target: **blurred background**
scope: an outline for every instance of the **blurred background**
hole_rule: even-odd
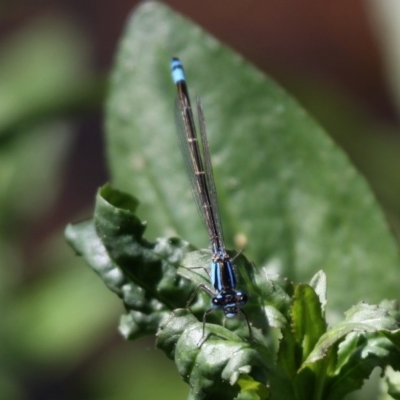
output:
[[[119,301],[65,243],[62,233],[66,224],[90,217],[96,189],[108,179],[103,146],[102,109],[107,87],[107,78],[125,21],[136,2],[121,0],[112,3],[98,0],[4,0],[0,5],[0,332],[0,399],[186,399],[187,390],[170,361],[154,349],[154,338],[146,338],[134,343],[124,342],[117,331],[119,317],[123,310]],[[275,79],[301,102],[320,122],[367,179],[381,204],[395,235],[400,234],[400,131],[399,126],[400,90],[400,2],[396,0],[333,2],[315,0],[245,1],[240,0],[191,2],[176,0],[165,2],[200,25]]]

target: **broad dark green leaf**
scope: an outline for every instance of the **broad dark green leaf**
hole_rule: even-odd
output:
[[[331,309],[343,311],[361,299],[378,303],[383,292],[389,298],[397,296],[398,282],[392,277],[397,275],[399,262],[397,248],[374,198],[363,178],[359,176],[346,157],[306,112],[277,85],[220,43],[161,4],[149,2],[139,8],[129,21],[119,48],[112,78],[106,112],[108,152],[113,183],[119,188],[139,196],[141,200],[140,214],[149,222],[149,237],[173,233],[177,233],[200,247],[206,247],[206,234],[195,209],[175,133],[173,110],[175,90],[170,78],[169,63],[171,56],[179,56],[184,63],[192,93],[201,96],[205,113],[223,224],[228,247],[234,246],[235,238],[245,238],[247,255],[260,267],[265,267],[268,273],[279,272],[292,279],[306,281],[322,268],[329,277],[328,289]]]

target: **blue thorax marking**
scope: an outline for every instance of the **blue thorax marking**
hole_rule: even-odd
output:
[[[217,260],[211,262],[211,272],[212,284],[218,293],[223,290],[235,289],[236,285],[236,280],[234,271],[232,263],[230,259],[223,260]]]

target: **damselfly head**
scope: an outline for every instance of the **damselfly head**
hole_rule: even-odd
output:
[[[224,313],[227,318],[233,318],[237,316],[240,311],[241,307],[243,307],[247,302],[247,295],[241,292],[237,292],[234,290],[225,290],[220,292],[215,296],[211,300],[212,307],[216,309],[223,309]]]

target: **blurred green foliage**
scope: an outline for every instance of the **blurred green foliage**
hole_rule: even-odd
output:
[[[101,107],[104,95],[104,78],[93,73],[90,68],[90,47],[84,34],[72,23],[59,19],[48,19],[35,22],[10,38],[0,49],[0,286],[0,307],[2,319],[0,326],[0,397],[5,399],[54,398],[100,398],[124,399],[131,390],[132,375],[137,383],[135,391],[141,398],[154,398],[165,392],[167,384],[179,387],[180,379],[174,371],[165,367],[167,360],[153,350],[155,345],[143,342],[132,348],[130,352],[119,350],[118,344],[105,346],[116,334],[116,323],[121,309],[119,303],[103,286],[71,251],[66,245],[62,234],[63,226],[57,226],[54,232],[38,238],[34,235],[41,223],[48,221],[52,214],[52,208],[62,189],[69,155],[75,134],[75,127],[71,120]],[[94,368],[82,368],[98,351],[104,353],[106,362],[93,363]],[[155,374],[161,374],[160,382],[164,379],[165,387],[154,387],[148,380]],[[82,377],[71,383],[69,376],[80,371]]]
[[[105,83],[89,69],[87,38],[72,24],[59,19],[36,22],[2,44],[0,51],[0,311],[2,318],[0,325],[0,395],[7,399],[27,399],[31,397],[30,388],[44,387],[66,379],[73,373],[81,375],[79,387],[87,391],[84,399],[127,399],[133,393],[139,393],[142,399],[162,397],[167,400],[168,386],[174,386],[173,398],[182,398],[187,391],[167,359],[153,350],[153,343],[143,340],[135,344],[114,346],[114,352],[104,352],[104,345],[110,341],[120,309],[119,303],[71,252],[62,239],[62,226],[50,237],[34,243],[36,258],[26,257],[27,239],[34,241],[35,226],[48,216],[60,190],[75,128],[67,117],[79,115],[101,107]],[[347,152],[353,161],[368,179],[393,227],[400,231],[400,145],[398,125],[382,124],[341,91],[313,78],[300,76],[294,70],[280,76],[280,82],[294,94]],[[394,2],[381,2],[384,12],[372,0],[374,17],[379,16],[384,23],[376,27],[387,56],[387,68],[391,76],[390,82],[400,81],[400,73],[391,54],[398,51],[397,29],[385,29],[390,20],[393,27],[400,26],[400,15]],[[102,355],[93,369],[84,369],[85,362],[102,348]],[[145,89],[149,92],[157,89],[157,83]],[[400,96],[394,83],[391,87],[395,96]],[[72,392],[79,390],[70,382],[68,386]],[[369,398],[377,398],[371,389]],[[157,386],[152,384],[157,374]]]

